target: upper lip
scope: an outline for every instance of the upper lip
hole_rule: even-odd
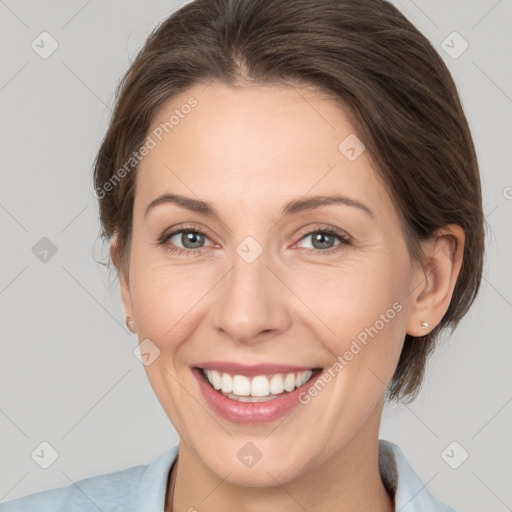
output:
[[[321,369],[316,366],[307,366],[285,365],[270,363],[263,363],[252,365],[243,365],[238,363],[223,361],[206,361],[208,362],[198,363],[194,367],[211,370],[215,370],[235,375],[240,375],[251,376],[282,373],[293,373],[316,369]]]

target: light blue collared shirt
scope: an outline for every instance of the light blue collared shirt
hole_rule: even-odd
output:
[[[165,500],[169,473],[178,453],[178,446],[175,446],[148,465],[139,465],[115,472],[83,479],[69,486],[39,492],[0,504],[0,512],[164,512]],[[379,468],[384,485],[395,495],[395,512],[455,512],[455,510],[436,500],[427,489],[410,465],[402,451],[395,443],[380,439],[379,444]]]

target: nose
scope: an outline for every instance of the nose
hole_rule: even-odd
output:
[[[220,284],[218,294],[214,302],[213,323],[215,328],[226,336],[240,343],[253,344],[268,340],[286,331],[290,324],[290,310],[287,306],[291,293],[283,283],[285,276],[278,276],[279,272],[269,267],[269,260],[264,252],[254,261],[249,263],[237,254],[234,255],[232,267]]]

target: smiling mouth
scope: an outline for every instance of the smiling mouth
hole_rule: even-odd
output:
[[[304,371],[258,375],[250,377],[243,375],[233,374],[210,369],[198,368],[205,381],[215,390],[227,398],[243,402],[263,402],[275,399],[287,394],[305,385],[316,375],[323,370],[320,368],[314,368]]]

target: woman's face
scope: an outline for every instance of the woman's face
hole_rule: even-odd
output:
[[[234,89],[215,82],[208,86],[196,85],[163,106],[148,133],[154,142],[138,168],[128,280],[120,280],[126,313],[132,315],[146,355],[146,371],[152,387],[185,446],[207,470],[231,483],[254,486],[275,485],[274,477],[283,484],[326,462],[346,447],[376,443],[385,392],[397,364],[405,335],[414,288],[421,282],[422,271],[411,262],[393,202],[373,170],[368,156],[343,110],[334,103],[310,91],[288,87],[257,86]],[[207,383],[198,367],[220,371],[210,374],[215,386],[224,385],[219,392]],[[167,194],[187,198],[179,203],[161,198]],[[319,196],[338,196],[339,201],[310,199]],[[262,395],[257,402],[247,401],[247,395]],[[236,396],[227,397],[230,383]],[[309,382],[301,383],[317,368]]]

